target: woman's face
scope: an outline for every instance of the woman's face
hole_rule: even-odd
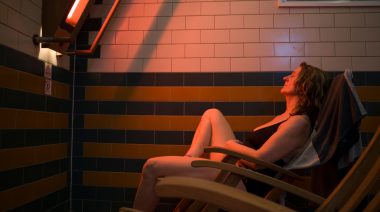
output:
[[[295,85],[298,78],[299,74],[300,73],[302,68],[299,66],[293,71],[291,75],[290,75],[283,77],[284,82],[284,86],[282,87],[281,92],[284,95],[297,95],[296,91],[296,87]]]

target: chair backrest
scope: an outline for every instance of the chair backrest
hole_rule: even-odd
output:
[[[351,151],[355,151],[353,153],[354,158],[348,158],[351,160],[344,164],[345,166],[355,158],[357,158],[361,151],[361,141],[358,129],[361,119],[367,114],[358,96],[355,88],[352,82],[352,73],[350,70],[346,70],[343,74],[339,74],[333,79],[317,118],[317,122],[310,137],[303,148],[284,168],[292,170],[293,169],[300,169],[309,168],[323,164],[330,160],[333,156],[335,157],[338,153],[340,158],[344,158],[345,154]],[[339,161],[342,165],[345,161]]]
[[[319,207],[317,211],[333,211],[340,210],[345,211],[350,210],[354,210],[367,194],[375,183],[380,173],[380,126],[379,126],[369,144],[362,153],[360,157],[342,180],[338,185],[328,197],[324,203]]]

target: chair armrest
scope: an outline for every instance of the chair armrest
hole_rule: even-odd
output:
[[[278,204],[262,198],[239,189],[203,179],[187,177],[175,176],[167,176],[169,177],[159,178],[155,188],[156,194],[161,197],[175,197],[186,198],[208,203],[219,206],[228,211],[294,211],[290,209]]]
[[[234,164],[230,164],[226,163],[213,161],[209,160],[195,160],[190,164],[194,167],[206,167],[215,168],[231,172],[238,175],[262,182],[296,195],[304,198],[315,203],[320,204],[326,199],[320,196],[303,189],[287,183],[275,178],[267,176],[263,174],[247,169],[235,166]]]
[[[226,148],[213,146],[208,146],[210,147],[205,147],[204,152],[208,153],[213,152],[222,153],[230,156],[248,161],[256,164],[273,170],[285,175],[287,175],[294,178],[301,178],[300,176],[291,171],[284,169],[281,167],[273,163],[267,162],[254,157],[243,154],[233,151],[230,150]]]

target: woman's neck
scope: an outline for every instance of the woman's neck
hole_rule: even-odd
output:
[[[299,101],[298,96],[293,96],[293,95],[291,96],[285,96],[286,102],[286,109],[285,113],[287,114],[291,114],[292,113],[296,110],[298,102]]]

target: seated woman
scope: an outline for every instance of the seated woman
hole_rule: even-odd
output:
[[[158,203],[159,200],[155,193],[154,188],[157,178],[167,176],[189,176],[207,179],[214,179],[219,171],[211,168],[193,168],[190,163],[195,160],[200,160],[205,146],[221,146],[237,152],[255,157],[270,162],[281,162],[287,158],[291,158],[303,145],[309,136],[323,98],[327,83],[327,78],[325,72],[317,68],[302,62],[290,75],[283,78],[284,82],[281,92],[285,97],[286,103],[286,108],[285,112],[277,116],[272,120],[253,130],[247,141],[243,142],[237,141],[231,128],[221,112],[216,109],[209,109],[203,114],[194,136],[190,147],[185,156],[167,156],[152,158],[148,159],[144,165],[140,184],[137,191],[134,203],[134,208],[144,211],[153,211]],[[247,181],[243,183],[249,192],[254,191],[264,192],[265,188],[261,188],[253,182]],[[211,153],[209,159],[217,161],[221,161],[225,155],[218,153]],[[253,168],[255,164],[250,164],[246,161],[240,161],[240,164]]]

